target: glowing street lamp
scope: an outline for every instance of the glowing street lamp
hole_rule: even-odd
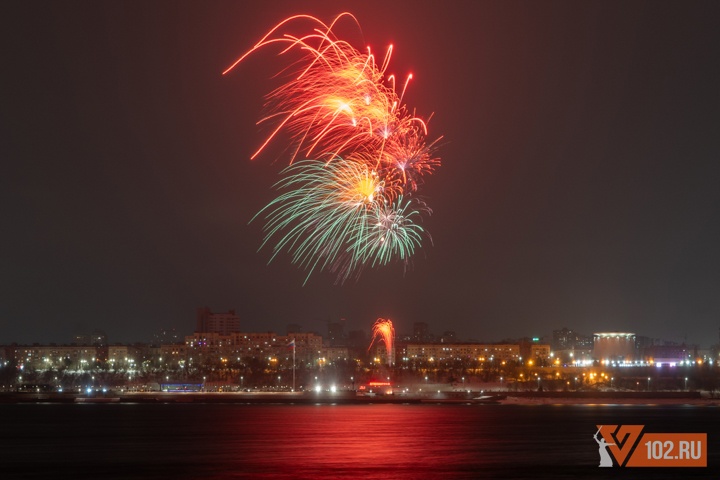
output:
[[[684,378],[685,384],[685,390],[687,390],[687,385],[688,377],[686,377]]]

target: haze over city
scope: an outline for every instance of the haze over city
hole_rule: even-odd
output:
[[[565,326],[580,332],[623,331],[705,346],[717,342],[720,323],[720,188],[720,117],[718,4],[713,2],[593,2],[571,3],[487,2],[370,2],[276,2],[269,9],[264,2],[154,2],[145,4],[104,2],[16,3],[0,7],[2,44],[7,45],[1,79],[3,173],[0,177],[3,267],[0,277],[0,343],[67,342],[80,330],[104,330],[111,342],[148,341],[161,327],[191,332],[197,307],[236,311],[246,331],[284,331],[288,323],[324,333],[327,322],[346,318],[348,330],[369,328],[377,317],[391,318],[398,331],[410,332],[414,322],[426,322],[435,331],[454,330],[459,337],[487,340],[544,335]],[[249,220],[274,197],[270,188],[287,162],[279,146],[250,161],[267,133],[255,125],[263,110],[263,96],[282,82],[272,78],[285,64],[270,50],[253,57],[225,76],[220,74],[272,26],[300,9],[328,21],[343,10],[351,11],[363,27],[342,29],[361,51],[368,44],[378,53],[394,45],[390,73],[414,75],[405,97],[429,123],[433,137],[443,136],[438,153],[443,163],[422,191],[433,212],[422,224],[432,235],[405,272],[401,263],[364,271],[359,279],[337,285],[332,274],[314,274],[303,287],[306,273],[281,255],[268,265],[271,252],[260,248],[263,224]]]

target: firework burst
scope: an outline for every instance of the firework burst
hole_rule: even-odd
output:
[[[373,323],[372,332],[373,336],[368,350],[368,352],[376,340],[383,342],[386,348],[387,356],[387,362],[388,366],[392,366],[394,362],[394,343],[395,331],[391,320],[388,319],[378,318],[374,324]]]
[[[257,214],[266,217],[264,247],[273,244],[271,260],[283,251],[289,253],[294,263],[307,270],[309,278],[313,271],[324,270],[336,273],[339,283],[358,275],[365,266],[383,266],[397,259],[406,266],[415,251],[428,236],[419,224],[423,214],[429,214],[430,210],[416,195],[425,175],[432,174],[441,162],[434,154],[437,140],[427,144],[427,123],[409,112],[402,99],[412,75],[408,75],[398,94],[395,76],[386,74],[393,48],[389,47],[383,60],[379,65],[369,48],[363,53],[335,35],[333,30],[340,19],[356,20],[350,13],[342,13],[328,25],[313,16],[301,15],[288,18],[274,27],[251,49],[228,68],[226,74],[251,53],[272,45],[281,45],[280,54],[301,53],[298,69],[288,82],[268,94],[266,105],[269,113],[257,123],[272,125],[271,132],[251,158],[256,158],[281,130],[290,136],[293,147],[289,163],[276,187],[282,193]],[[313,27],[307,34],[299,36],[290,31],[297,23],[309,21]]]
[[[283,251],[287,251],[294,262],[308,271],[306,279],[316,270],[328,270],[335,273],[340,283],[359,273],[366,264],[372,267],[385,265],[396,259],[406,262],[422,241],[424,229],[415,222],[426,208],[415,199],[406,199],[399,195],[391,202],[384,193],[383,180],[363,162],[337,159],[329,164],[315,160],[304,160],[296,162],[283,171],[284,178],[275,185],[283,193],[257,214],[265,217],[265,238],[262,246],[273,244],[273,258]]]

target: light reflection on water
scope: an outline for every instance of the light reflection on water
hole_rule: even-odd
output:
[[[711,469],[692,469],[598,469],[597,447],[592,438],[595,424],[645,424],[647,431],[662,432],[683,431],[708,433],[711,468],[718,464],[718,441],[714,436],[716,408],[597,406],[382,405],[219,405],[215,404],[169,405],[0,405],[0,422],[4,435],[0,456],[3,479],[26,478],[48,478],[50,472],[62,471],[67,478],[209,479],[302,478],[424,479],[431,478],[639,478],[674,478],[681,472],[683,477],[707,478]]]
[[[499,422],[498,413],[508,413],[496,407],[478,406],[423,406],[372,405],[368,406],[320,406],[296,407],[283,424],[263,415],[275,415],[272,411],[259,412],[243,427],[248,431],[246,473],[250,476],[266,473],[270,476],[281,474],[290,478],[301,476],[308,478],[349,476],[362,471],[362,478],[498,478],[508,475],[521,474],[522,464],[530,464],[531,470],[541,465],[557,468],[560,455],[533,454],[533,444],[542,444],[544,452],[552,441],[538,432],[515,425],[512,418]],[[596,452],[591,447],[578,459],[591,466]],[[538,478],[537,472],[527,472],[533,478]]]

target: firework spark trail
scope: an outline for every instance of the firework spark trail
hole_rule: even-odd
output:
[[[392,366],[394,363],[394,343],[395,331],[391,320],[388,319],[378,318],[373,325],[372,330],[373,336],[368,350],[368,352],[376,340],[382,340],[386,348],[387,354],[387,360],[388,366]]]
[[[310,15],[296,15],[280,22],[223,73],[228,73],[253,52],[272,45],[281,45],[280,55],[295,51],[301,54],[298,71],[289,81],[269,94],[266,103],[269,113],[257,123],[273,124],[272,131],[251,158],[256,158],[282,130],[290,136],[293,151],[282,180],[275,185],[281,194],[256,215],[264,215],[266,220],[264,246],[275,240],[271,261],[282,251],[289,252],[293,262],[308,271],[306,282],[313,271],[324,270],[335,272],[339,283],[359,274],[365,265],[381,266],[397,259],[406,265],[427,234],[419,224],[423,213],[429,214],[432,210],[414,196],[426,175],[432,174],[441,162],[435,155],[437,140],[427,144],[427,123],[410,112],[402,102],[412,75],[408,75],[398,95],[394,75],[386,75],[393,49],[389,46],[385,57],[379,65],[370,49],[364,54],[335,35],[333,29],[340,20],[346,18],[358,22],[350,13],[344,13],[337,16],[329,25]],[[309,21],[313,28],[305,35],[296,35],[288,30],[299,21]]]
[[[335,273],[340,283],[359,273],[364,265],[377,266],[385,265],[397,258],[406,262],[421,242],[425,230],[413,220],[420,215],[423,207],[418,200],[398,197],[391,204],[382,194],[381,182],[364,163],[349,160],[335,161],[328,164],[314,160],[303,160],[284,169],[285,178],[276,184],[277,188],[285,191],[257,214],[266,218],[264,246],[275,240],[273,258],[283,250],[290,252],[294,262],[308,271],[307,280],[313,271],[326,269]]]

